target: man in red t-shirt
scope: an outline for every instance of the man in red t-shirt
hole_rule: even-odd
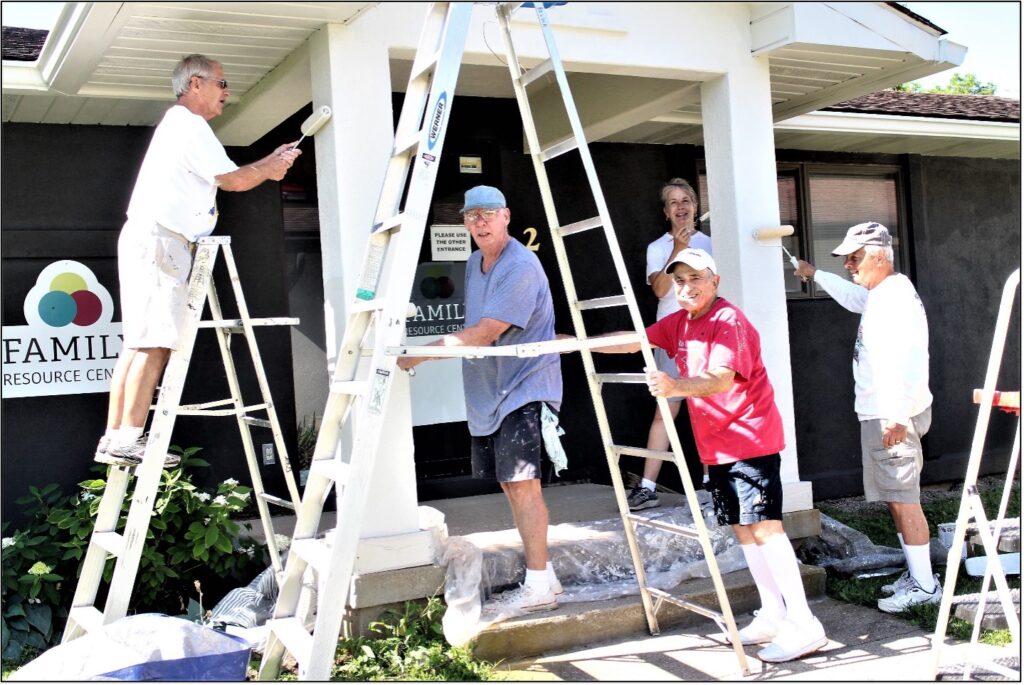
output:
[[[770,643],[758,652],[759,660],[771,662],[789,661],[822,648],[827,642],[823,628],[808,606],[795,554],[782,525],[782,490],[779,452],[784,446],[782,422],[762,358],[758,332],[740,310],[717,294],[720,279],[713,258],[702,249],[683,249],[668,263],[664,272],[672,276],[676,296],[682,308],[645,329],[650,343],[674,359],[681,375],[678,379],[657,369],[647,371],[647,382],[653,396],[686,398],[701,463],[707,464],[715,511],[719,525],[732,525],[759,593],[762,606],[751,623],[739,632],[743,644]],[[639,343],[594,349],[604,352],[635,352],[641,348]]]

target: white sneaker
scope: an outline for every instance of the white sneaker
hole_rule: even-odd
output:
[[[798,624],[788,619],[782,621],[778,627],[778,632],[774,639],[765,647],[758,652],[757,656],[762,662],[775,663],[790,661],[811,653],[825,646],[828,641],[821,623],[815,616],[809,623]]]
[[[881,586],[880,591],[884,594],[891,595],[901,591],[906,588],[908,588],[914,583],[908,569],[903,572],[895,582]]]
[[[755,611],[753,620],[745,627],[738,631],[741,643],[744,645],[751,645],[771,642],[778,632],[778,621],[766,615],[759,611]]]
[[[564,589],[559,580],[555,577],[549,574],[549,582],[550,588],[553,594],[557,596],[564,593]]]
[[[942,591],[938,578],[938,574],[934,574],[934,589],[928,593],[911,577],[911,586],[903,589],[890,597],[879,599],[877,605],[879,610],[888,613],[898,613],[906,610],[913,606],[927,604],[937,604],[941,601]]]
[[[558,605],[555,594],[550,587],[545,591],[540,592],[529,586],[522,584],[518,588],[501,593],[495,597],[495,602],[506,607],[528,613],[547,611],[556,609]]]

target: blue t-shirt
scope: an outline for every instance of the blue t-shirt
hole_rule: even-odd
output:
[[[511,345],[555,339],[553,303],[548,280],[538,259],[530,250],[513,238],[506,245],[497,261],[487,274],[482,271],[482,253],[477,249],[467,262],[465,285],[465,326],[473,326],[483,318],[491,318],[512,324],[496,341],[494,345]],[[463,381],[469,430],[474,437],[494,434],[509,413],[531,402],[546,401],[557,411],[563,396],[559,354],[550,354],[530,358],[508,357],[487,357],[479,359],[463,359]]]

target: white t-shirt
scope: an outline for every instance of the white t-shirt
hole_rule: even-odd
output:
[[[905,275],[893,274],[869,290],[837,275],[818,269],[813,279],[844,308],[862,314],[853,355],[853,372],[855,384],[855,410],[860,420],[881,419],[909,425],[910,419],[931,406],[933,398],[928,386],[929,377],[928,328],[923,305],[911,281]]]
[[[217,139],[206,120],[181,105],[175,105],[169,109],[155,131],[139,172],[127,211],[128,220],[145,225],[156,223],[193,241],[213,232],[218,216],[216,204],[217,176],[237,170],[237,166],[227,156],[223,146]]]
[[[674,255],[674,241],[670,232],[665,234],[648,245],[647,252],[647,282],[650,286],[654,274],[663,270],[668,263],[670,257]],[[656,316],[658,320],[681,309],[675,296],[674,288],[669,288],[666,294],[660,297]],[[689,247],[701,249],[706,251],[713,256],[710,237],[698,230],[690,239]]]

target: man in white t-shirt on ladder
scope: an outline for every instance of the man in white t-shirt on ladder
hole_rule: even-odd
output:
[[[106,433],[100,439],[95,456],[97,462],[131,467],[141,463],[147,438],[143,433],[153,395],[172,350],[177,348],[179,333],[186,316],[187,287],[196,240],[213,232],[217,220],[216,189],[237,192],[249,190],[268,180],[281,180],[301,152],[287,143],[257,162],[239,168],[231,161],[207,122],[222,113],[230,93],[221,64],[196,53],[183,58],[173,70],[172,83],[177,100],[157,126],[137,178],[118,243],[118,265],[124,343],[112,377]],[[176,466],[180,458],[167,454],[164,467]]]

